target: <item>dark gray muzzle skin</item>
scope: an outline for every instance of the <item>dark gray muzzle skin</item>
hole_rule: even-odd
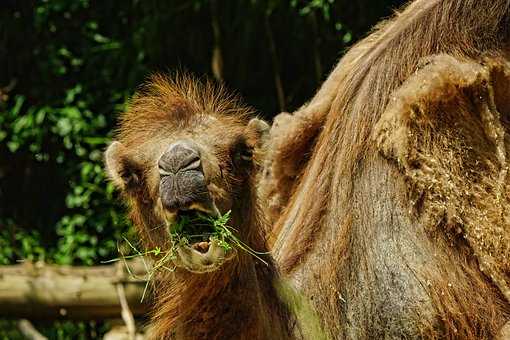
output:
[[[187,140],[181,140],[170,145],[160,158],[158,162],[158,166],[160,175],[160,181],[159,190],[162,203],[165,209],[172,211],[185,210],[189,209],[192,204],[197,204],[209,202],[210,198],[205,179],[202,167],[199,148],[194,142]]]

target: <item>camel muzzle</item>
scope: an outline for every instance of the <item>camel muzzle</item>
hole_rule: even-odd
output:
[[[180,211],[193,210],[200,210],[206,212],[215,212],[214,205],[210,196],[202,167],[199,148],[195,143],[189,140],[182,140],[171,144],[159,159],[158,164],[158,168],[160,176],[159,191],[160,197],[164,208],[173,213]]]

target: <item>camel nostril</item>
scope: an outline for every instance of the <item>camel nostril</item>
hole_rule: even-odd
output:
[[[167,176],[171,174],[175,174],[179,172],[191,170],[201,170],[201,161],[199,155],[191,155],[188,157],[177,161],[174,163],[181,163],[176,167],[168,166],[168,162],[162,162],[161,159],[158,163],[159,172],[161,176]]]
[[[193,142],[187,141],[179,141],[171,145],[159,159],[158,164],[159,172],[161,176],[166,176],[171,174],[175,174],[180,171],[197,170],[201,170],[201,161],[197,146]]]
[[[182,162],[181,168],[178,170],[182,171],[199,169],[201,164],[201,162],[200,158],[197,153],[196,155],[190,155],[190,157]]]
[[[160,176],[167,176],[172,174],[174,173],[166,170],[165,170],[164,166],[161,166],[161,164],[158,164],[158,169]]]

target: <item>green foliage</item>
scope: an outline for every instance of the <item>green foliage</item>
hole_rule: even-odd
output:
[[[329,21],[332,8],[333,3],[334,5],[334,0],[312,0],[308,2],[301,2],[297,0],[292,0],[291,5],[296,8],[298,8],[299,14],[304,15],[309,15],[312,11],[316,10],[321,12],[325,19]]]
[[[12,263],[14,259],[22,259],[30,261],[44,261],[46,257],[46,250],[41,246],[40,239],[41,238],[40,233],[36,230],[29,231],[23,230],[15,234],[11,234],[6,230],[0,230],[0,265],[6,265]],[[12,225],[14,223],[10,220],[3,222]]]
[[[52,163],[57,166],[59,175],[67,179],[64,202],[66,209],[55,224],[56,242],[44,251],[36,230],[31,232],[18,231],[14,238],[23,250],[18,255],[25,259],[43,259],[47,254],[46,260],[62,264],[70,264],[77,263],[92,264],[102,257],[109,255],[115,250],[115,243],[112,237],[118,237],[126,228],[119,207],[115,205],[113,198],[113,187],[106,182],[102,164],[102,150],[110,138],[105,115],[93,113],[82,91],[81,84],[66,90],[60,104],[53,106],[28,106],[23,95],[14,96],[12,108],[3,112],[0,124],[0,132],[10,153],[25,153],[37,163]],[[0,249],[0,259],[15,258],[16,252],[11,251]]]
[[[11,321],[4,320],[0,320],[0,340],[24,340],[24,338],[21,333],[17,330],[15,322]]]
[[[239,239],[236,235],[236,229],[228,224],[231,217],[231,211],[229,210],[224,214],[217,217],[200,213],[194,214],[190,216],[184,215],[180,216],[174,225],[170,226],[170,236],[173,244],[173,248],[169,250],[172,258],[177,251],[175,247],[183,244],[188,245],[195,242],[214,240],[218,241],[218,244],[227,252],[237,248],[255,257],[262,262],[268,264],[259,255],[267,254],[252,249],[251,247]]]
[[[115,252],[115,241],[127,228],[121,209],[116,202],[112,186],[106,183],[102,162],[102,151],[110,139],[114,118],[112,113],[121,109],[133,89],[127,84],[112,84],[110,78],[112,68],[99,69],[92,75],[87,74],[100,58],[112,59],[118,57],[112,51],[120,49],[122,44],[101,32],[98,21],[105,18],[96,12],[96,17],[86,17],[90,10],[89,1],[77,1],[57,1],[41,2],[34,6],[15,8],[14,17],[24,15],[31,32],[42,38],[41,42],[34,42],[33,51],[24,51],[31,54],[31,67],[39,77],[36,87],[22,82],[23,72],[10,75],[19,85],[3,106],[0,116],[0,140],[5,147],[0,152],[15,160],[23,159],[26,172],[49,171],[48,176],[19,177],[19,170],[5,164],[6,189],[2,194],[20,196],[16,204],[30,204],[34,201],[58,200],[49,206],[54,211],[44,211],[48,204],[42,204],[31,211],[29,216],[20,216],[18,205],[3,208],[0,224],[5,226],[0,241],[6,245],[0,249],[0,262],[5,263],[23,259],[39,259],[62,264],[93,264]],[[17,181],[28,189],[21,193],[12,181]],[[33,197],[32,186],[39,189],[34,191],[38,197]],[[141,73],[145,71],[142,67],[136,70]],[[73,40],[80,37],[79,45]],[[52,182],[57,182],[57,187],[52,187]],[[102,92],[107,88],[109,93]]]

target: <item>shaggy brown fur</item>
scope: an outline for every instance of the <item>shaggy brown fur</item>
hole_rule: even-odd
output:
[[[510,63],[505,60],[485,59],[482,64],[471,62],[461,62],[449,56],[438,56],[428,61],[428,65],[411,77],[396,93],[375,129],[377,143],[385,155],[396,160],[398,165],[403,169],[412,194],[411,198],[423,221],[423,225],[433,228],[443,226],[449,238],[464,236],[479,261],[480,269],[495,282],[510,303],[510,290],[506,281],[510,274],[510,188],[508,181],[509,162],[507,155],[510,144],[505,143],[505,134],[508,128],[510,92],[498,94],[495,90],[507,88],[510,83]]]
[[[276,260],[295,289],[298,303],[307,311],[312,306],[321,325],[294,327],[272,284],[276,274],[273,264],[265,268],[243,253],[214,273],[198,275],[180,271],[159,279],[155,285],[154,338],[271,339],[293,337],[316,338],[325,334],[331,338],[439,338],[492,339],[510,318],[509,286],[509,191],[507,180],[510,114],[508,64],[510,45],[510,0],[417,0],[354,47],[342,60],[313,100],[293,115],[281,115],[273,130],[273,151],[269,160],[268,185],[260,192],[274,198],[269,215],[277,220],[274,227]],[[255,197],[257,161],[245,172],[235,172],[228,151],[240,136],[257,145],[257,132],[247,128],[246,111],[209,87],[196,87],[193,82],[157,79],[137,96],[122,120],[116,161],[108,165],[117,175],[112,179],[122,188],[131,204],[132,217],[147,247],[168,243],[157,207],[157,179],[153,168],[161,146],[168,144],[168,136],[185,131],[210,146],[211,157],[228,172],[224,177],[218,169],[212,179],[221,184],[216,195],[232,201],[233,223],[240,227],[241,237],[254,248],[264,249],[263,224]],[[307,319],[297,316],[297,323]]]
[[[265,214],[273,226],[291,196],[296,182],[298,182],[315,144],[317,138],[323,126],[326,116],[337,93],[336,85],[341,74],[340,69],[336,68],[328,78],[311,102],[293,114],[281,113],[276,116],[271,127],[270,140],[264,166],[264,175],[260,185],[260,194],[266,204]],[[269,238],[273,240],[279,233],[279,228],[273,229]]]
[[[122,190],[130,208],[130,215],[145,246],[149,249],[159,246],[164,250],[169,248],[169,236],[166,230],[164,213],[159,205],[157,162],[164,149],[177,139],[188,138],[207,146],[207,154],[200,155],[211,160],[204,167],[211,193],[217,202],[231,202],[229,207],[218,207],[223,211],[232,210],[231,225],[237,227],[241,240],[257,251],[268,251],[262,233],[266,229],[255,194],[255,184],[257,180],[261,132],[248,121],[251,112],[239,103],[236,98],[227,95],[223,90],[208,83],[204,85],[188,77],[178,77],[174,80],[162,77],[154,77],[133,99],[127,111],[122,114],[116,144],[106,152],[107,167],[113,180]],[[276,274],[274,265],[268,256],[268,266],[239,250],[237,256],[212,273],[194,274],[180,268],[173,272],[160,273],[153,285],[155,307],[151,327],[150,339],[280,339],[289,337],[289,316],[286,308],[279,300],[273,285]],[[239,163],[233,158],[240,142],[253,149],[253,159],[249,164]]]
[[[267,149],[267,154],[264,166],[264,172],[263,177],[260,183],[260,194],[266,204],[264,211],[267,219],[272,226],[282,212],[282,208],[286,205],[292,193],[291,191],[295,184],[298,180],[309,157],[322,123],[320,117],[293,116],[287,113],[281,113],[275,117],[271,129],[270,144]],[[280,230],[273,229],[269,231],[268,239],[272,245]]]
[[[269,183],[284,186],[283,191],[292,194],[278,203],[286,206],[274,227],[276,260],[297,289],[310,299],[331,338],[492,338],[510,317],[508,294],[509,233],[507,159],[509,148],[509,84],[505,61],[509,58],[510,0],[416,0],[392,19],[380,24],[374,32],[351,49],[341,61],[324,86],[311,102],[296,113],[297,121],[282,139],[275,140]],[[284,154],[297,142],[298,149],[310,147],[308,162]],[[264,193],[278,192],[278,188],[265,188]],[[297,174],[298,183],[288,181]],[[294,169],[290,174],[283,171],[287,167]],[[446,53],[449,57],[430,57]]]

